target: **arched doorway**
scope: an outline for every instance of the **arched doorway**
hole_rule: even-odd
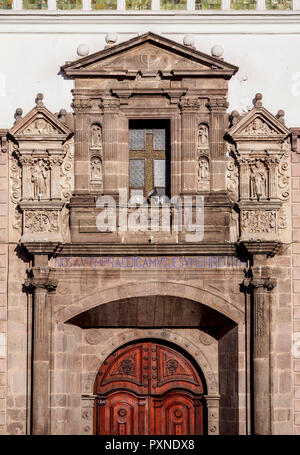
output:
[[[106,359],[99,370],[95,383],[94,392],[97,396],[94,411],[94,433],[108,435],[187,435],[204,434],[204,385],[199,373],[188,358],[182,353],[169,346],[147,340],[128,345],[119,349]]]

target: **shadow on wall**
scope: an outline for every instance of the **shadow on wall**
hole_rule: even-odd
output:
[[[227,434],[234,435],[239,434],[239,406],[238,393],[239,389],[238,374],[238,326],[235,326],[219,340],[219,392],[221,396],[220,401],[220,434]]]

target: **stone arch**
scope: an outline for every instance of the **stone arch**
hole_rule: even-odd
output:
[[[152,296],[158,295],[165,296],[171,296],[190,299],[212,308],[213,309],[226,316],[237,324],[244,324],[244,314],[242,310],[238,308],[237,304],[225,298],[217,292],[194,286],[176,282],[167,281],[150,281],[146,282],[130,283],[99,290],[90,295],[77,299],[57,312],[55,316],[56,322],[65,322],[83,312],[106,303],[126,298]]]
[[[159,340],[168,341],[174,345],[178,346],[191,355],[199,369],[202,371],[206,383],[208,395],[218,395],[218,381],[213,371],[209,362],[197,344],[196,344],[188,337],[184,337],[173,329],[149,329],[145,330],[133,329],[129,329],[111,338],[101,345],[101,351],[97,356],[99,360],[99,364],[97,369],[87,377],[83,385],[85,395],[86,393],[93,395],[93,389],[97,374],[101,365],[105,359],[117,349],[130,342],[137,341],[140,339],[154,338]],[[97,337],[96,333],[98,329],[93,329],[95,337],[94,341],[90,338],[90,344],[97,344]]]

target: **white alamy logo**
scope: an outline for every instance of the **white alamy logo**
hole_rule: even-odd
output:
[[[118,208],[115,199],[111,196],[98,196],[96,203],[96,207],[103,210],[97,215],[96,223],[97,229],[101,232],[114,232],[118,231],[123,232],[129,231],[134,232],[142,231],[143,232],[184,232],[186,242],[199,242],[203,240],[204,232],[204,196],[173,196],[171,199],[166,196],[153,196],[147,199],[142,196],[133,196],[128,201],[126,189],[120,189]]]

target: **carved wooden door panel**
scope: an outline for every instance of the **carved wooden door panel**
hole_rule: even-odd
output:
[[[95,426],[94,430],[96,434],[117,435],[152,434],[161,435],[190,435],[203,433],[203,386],[199,374],[189,360],[182,354],[169,347],[152,342],[141,342],[120,349],[105,360],[98,373],[94,391],[97,397],[95,404]]]

